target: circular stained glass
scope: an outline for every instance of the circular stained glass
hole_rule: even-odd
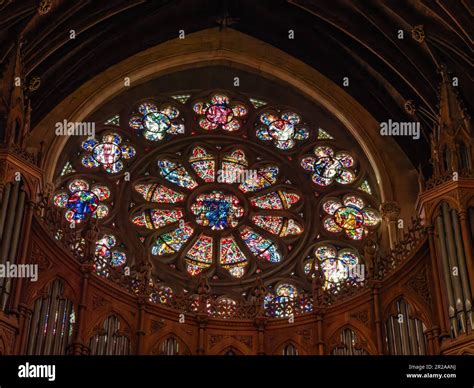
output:
[[[269,127],[269,133],[272,137],[277,139],[281,141],[288,140],[292,139],[294,135],[294,125],[288,121],[280,119],[271,123]]]
[[[168,116],[162,113],[158,112],[150,112],[144,116],[144,124],[147,129],[151,132],[163,132],[167,131],[171,124],[171,122]]]
[[[70,196],[66,207],[71,210],[72,214],[72,218],[76,220],[80,220],[84,219],[87,214],[90,214],[95,212],[98,206],[99,201],[97,196],[91,192],[85,191],[79,191],[75,192]]]
[[[217,124],[226,124],[230,122],[233,118],[233,111],[229,107],[217,105],[212,105],[207,109],[206,114],[207,119],[211,122]]]
[[[112,164],[116,162],[121,158],[122,154],[120,147],[118,145],[111,143],[103,143],[96,146],[93,150],[93,156],[96,161],[102,164]]]
[[[113,251],[112,254],[111,264],[115,267],[119,267],[123,265],[126,261],[126,254],[122,252],[118,251]]]
[[[314,173],[323,178],[330,179],[336,178],[340,175],[342,171],[342,167],[341,162],[331,157],[325,157],[317,160],[314,166]]]
[[[352,230],[360,228],[363,225],[364,221],[363,215],[360,211],[353,207],[347,206],[349,207],[342,207],[336,210],[334,214],[334,220],[338,226],[347,230]]]
[[[239,219],[244,215],[244,209],[240,205],[240,201],[236,196],[219,191],[212,191],[212,192],[199,195],[191,207],[191,211],[196,217],[196,221],[199,225],[206,226],[214,230],[220,230],[237,226]]]

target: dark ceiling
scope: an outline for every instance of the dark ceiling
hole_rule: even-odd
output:
[[[81,0],[53,0],[51,10],[45,15],[38,15],[38,0],[0,0],[0,59],[4,57],[19,38],[24,42],[23,52],[26,75],[30,78],[37,76],[41,78],[41,87],[31,94],[33,112],[32,127],[64,98],[86,81],[116,63],[143,50],[176,37],[178,30],[183,29],[189,33],[216,26],[224,19],[231,21],[230,27],[268,43],[305,62],[339,85],[345,76],[350,77],[350,87],[346,88],[347,92],[356,99],[379,121],[394,120],[414,120],[404,112],[405,100],[413,100],[421,112],[437,113],[437,89],[440,79],[437,69],[440,64],[445,64],[450,72],[459,78],[459,90],[469,112],[474,104],[472,69],[473,3],[468,0],[396,0],[392,1],[306,0],[175,0],[111,0],[103,1]],[[429,127],[425,126],[425,138],[418,141],[407,138],[396,138],[416,167],[419,163],[426,167],[429,156],[427,137]],[[422,24],[426,37],[422,44],[412,38],[412,28]],[[69,39],[69,30],[76,30],[76,40]],[[295,40],[288,39],[289,29],[295,30]],[[404,29],[404,39],[399,40],[396,33]]]

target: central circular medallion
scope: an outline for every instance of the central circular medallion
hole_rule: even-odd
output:
[[[93,156],[96,161],[102,164],[113,164],[120,160],[122,156],[121,148],[117,145],[112,143],[102,143],[93,148]]]
[[[272,137],[277,140],[282,141],[289,140],[293,138],[295,133],[295,128],[293,124],[284,120],[281,119],[274,121],[270,124],[269,128],[269,132]]]
[[[221,230],[235,227],[244,214],[244,208],[241,206],[240,201],[235,195],[218,191],[213,191],[201,194],[197,196],[191,207],[191,211],[196,217],[196,222],[200,225],[208,227],[213,230]]]
[[[158,112],[150,112],[144,116],[144,123],[147,129],[152,132],[156,133],[165,132],[170,127],[171,123],[170,118],[166,115],[162,113]]]
[[[207,110],[206,115],[208,120],[213,123],[218,124],[226,124],[233,120],[233,110],[225,106],[215,105],[211,105]]]
[[[340,227],[348,230],[352,230],[360,228],[363,224],[364,220],[362,213],[357,209],[350,206],[342,207],[337,209],[334,215],[336,224]]]

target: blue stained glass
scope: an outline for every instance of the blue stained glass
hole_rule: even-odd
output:
[[[164,178],[173,183],[181,187],[192,189],[198,186],[196,182],[181,164],[174,163],[168,160],[159,160],[158,165],[160,169],[160,173]]]
[[[73,212],[72,218],[75,220],[83,220],[87,214],[91,214],[97,209],[99,201],[96,195],[90,192],[86,191],[79,191],[73,193],[70,197],[66,206],[69,209]]]
[[[202,194],[196,198],[196,202],[192,205],[191,210],[197,217],[196,222],[203,226],[207,226],[214,230],[221,230],[228,227],[234,227],[238,224],[238,220],[242,217],[244,212],[242,207],[239,204],[238,197],[218,191],[214,191],[208,194]]]
[[[241,237],[247,246],[254,255],[266,261],[273,262],[281,262],[281,256],[273,242],[270,240],[265,238],[251,229],[246,227],[241,233]]]

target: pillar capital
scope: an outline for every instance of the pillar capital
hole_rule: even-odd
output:
[[[400,208],[396,202],[385,202],[381,204],[380,209],[382,216],[385,220],[389,222],[396,222],[400,214]]]

